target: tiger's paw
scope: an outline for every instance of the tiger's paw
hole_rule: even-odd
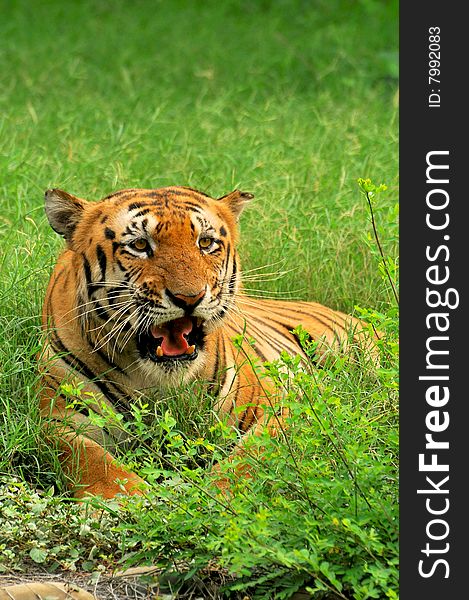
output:
[[[128,496],[135,495],[143,496],[149,488],[148,484],[144,480],[134,473],[129,473],[124,477],[111,480],[99,480],[87,485],[81,485],[74,493],[74,497],[81,501],[87,498],[98,497],[105,499],[112,499],[120,495]]]

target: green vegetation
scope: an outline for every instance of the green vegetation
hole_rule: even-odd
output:
[[[0,8],[0,266],[0,477],[0,566],[17,570],[26,559],[50,568],[93,570],[114,564],[157,563],[176,590],[187,581],[220,579],[220,597],[288,598],[300,587],[348,599],[397,598],[397,232],[397,3],[362,0],[188,2],[43,0],[33,3],[13,0]],[[134,434],[144,441],[127,457],[154,486],[146,499],[108,505],[98,520],[68,504],[55,453],[41,444],[35,392],[41,302],[61,241],[49,228],[43,210],[43,192],[57,186],[86,199],[97,199],[119,188],[171,185],[189,185],[216,196],[238,187],[256,195],[241,219],[241,254],[245,271],[259,268],[260,279],[246,284],[255,294],[315,300],[347,312],[354,310],[385,336],[380,344],[381,366],[337,358],[319,372],[300,373],[291,357],[283,357],[295,373],[285,400],[291,405],[290,429],[287,438],[253,440],[248,459],[255,464],[257,479],[237,481],[228,462],[226,477],[234,480],[230,499],[217,495],[209,467],[227,453],[234,434],[220,423],[203,393],[168,398],[166,406],[135,408]],[[146,411],[157,410],[158,420],[151,428],[143,422]],[[280,388],[287,386],[277,365],[269,367]],[[386,191],[365,180],[387,183]],[[267,460],[258,461],[258,443]]]

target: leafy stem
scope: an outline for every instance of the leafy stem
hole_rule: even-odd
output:
[[[391,275],[389,271],[386,258],[381,245],[376,225],[372,201],[373,196],[378,193],[387,189],[387,187],[383,184],[376,186],[372,183],[370,179],[365,179],[359,178],[357,181],[362,192],[366,198],[371,218],[371,222],[374,236],[380,256],[382,261],[383,267],[391,287],[397,306],[399,306],[399,301],[398,294]]]

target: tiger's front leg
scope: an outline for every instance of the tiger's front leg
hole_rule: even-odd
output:
[[[96,442],[82,435],[73,432],[65,434],[59,442],[59,447],[61,451],[61,462],[64,472],[73,482],[73,494],[76,499],[83,499],[89,496],[100,496],[106,499],[114,498],[117,494],[138,495],[143,494],[147,484],[137,475],[119,464],[112,455]]]
[[[70,489],[74,497],[81,500],[89,496],[100,496],[110,500],[118,494],[143,494],[147,486],[144,480],[128,469],[122,466],[104,445],[91,438],[92,430],[87,433],[87,429],[81,425],[83,416],[69,408],[61,398],[55,398],[52,390],[46,387],[43,391],[40,405],[41,409],[44,433],[50,445],[57,445],[59,452],[59,460],[63,471],[69,482]]]

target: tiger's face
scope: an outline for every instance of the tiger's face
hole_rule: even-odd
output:
[[[98,202],[87,202],[59,190],[49,190],[46,194],[46,210],[51,226],[67,240],[69,249],[81,256],[82,274],[79,280],[76,302],[82,328],[95,347],[110,353],[128,354],[132,363],[138,362],[161,379],[193,374],[204,364],[206,336],[222,323],[231,310],[240,284],[239,267],[236,251],[238,217],[245,203],[253,196],[237,191],[217,199],[185,187],[168,187],[154,190],[131,189],[119,191]]]

